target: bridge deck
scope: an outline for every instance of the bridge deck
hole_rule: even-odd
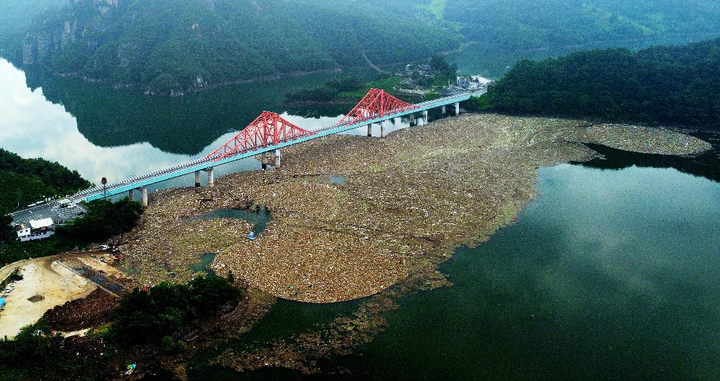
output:
[[[109,183],[104,187],[98,186],[81,191],[69,198],[75,202],[92,200],[124,193],[133,190],[214,167],[292,145],[319,138],[360,128],[371,124],[452,104],[467,100],[471,97],[471,93],[460,94],[416,104],[414,109],[385,115],[382,117],[354,123],[340,123],[317,130],[292,140],[273,145],[261,147],[216,161],[215,158],[202,158],[157,171],[136,176],[116,182]]]

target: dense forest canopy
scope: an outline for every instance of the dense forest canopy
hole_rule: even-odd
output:
[[[491,86],[481,101],[482,107],[500,112],[554,116],[589,117],[607,120],[653,124],[708,127],[720,130],[720,38],[679,47],[656,47],[634,52],[624,49],[611,49],[577,52],[558,59],[549,59],[539,62],[526,60],[518,63],[500,80]]]
[[[251,2],[226,0],[203,1],[197,0],[159,0],[155,1],[122,0],[115,2],[74,1],[60,12],[47,12],[36,18],[23,45],[24,64],[41,64],[61,73],[81,73],[88,77],[116,83],[139,84],[150,93],[163,93],[200,88],[257,77],[297,71],[309,71],[366,64],[364,55],[377,64],[396,63],[429,56],[432,52],[453,47],[457,42],[456,36],[441,29],[396,17],[383,20],[318,6],[309,3],[280,0],[259,0]]]
[[[63,5],[67,4],[68,0],[2,0],[0,3],[0,56],[20,56],[22,49],[22,38],[27,31],[34,17],[44,11],[47,12],[56,11]]]
[[[590,0],[581,2],[565,0],[419,0],[339,0],[330,2],[319,0],[264,0],[248,1],[226,0],[91,0],[65,1],[62,9],[55,8],[61,0],[41,0],[31,6],[15,0],[0,4],[0,20],[14,28],[0,28],[0,52],[17,63],[40,64],[54,72],[73,73],[115,84],[136,84],[150,93],[174,93],[282,73],[366,65],[364,54],[376,64],[400,63],[428,57],[440,51],[465,51],[456,57],[461,66],[476,68],[489,77],[500,77],[517,59],[555,57],[575,50],[610,47],[643,48],[651,45],[696,42],[720,36],[720,6],[714,0],[634,0]]]
[[[90,183],[81,177],[77,171],[72,171],[57,163],[53,163],[43,159],[24,159],[17,155],[0,148],[0,187],[4,191],[0,193],[0,214],[5,214],[47,197],[59,196],[74,193],[79,190],[89,187]]]
[[[608,43],[612,46],[623,46],[627,43],[650,38],[659,43],[673,43],[691,40],[699,40],[717,37],[720,33],[720,7],[715,0],[592,0],[584,1],[562,0],[540,0],[536,1],[516,0],[447,0],[445,19],[462,24],[462,33],[470,40],[489,41],[514,49],[554,48],[569,45],[593,48],[595,44]]]

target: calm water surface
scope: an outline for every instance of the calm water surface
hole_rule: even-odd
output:
[[[493,379],[551,380],[566,379],[720,380],[720,184],[673,170],[635,167],[612,171],[565,165],[540,170],[540,197],[528,206],[517,225],[503,229],[487,243],[475,249],[459,248],[455,257],[441,268],[455,285],[401,300],[401,310],[389,313],[390,329],[367,348],[362,362],[380,364],[391,376],[363,367],[368,377],[380,379],[423,379],[444,378],[458,380]]]

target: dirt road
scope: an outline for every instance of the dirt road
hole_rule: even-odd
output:
[[[14,338],[22,327],[35,323],[47,310],[71,300],[82,298],[86,296],[98,287],[93,282],[77,274],[63,262],[78,260],[89,266],[107,273],[118,272],[115,269],[90,257],[90,254],[79,254],[75,253],[20,261],[0,269],[0,279],[11,273],[15,268],[19,268],[23,279],[9,284],[14,288],[8,293],[2,290],[6,297],[6,306],[0,313],[0,337]]]

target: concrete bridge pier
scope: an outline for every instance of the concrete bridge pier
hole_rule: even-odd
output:
[[[208,185],[210,188],[214,187],[214,167],[210,167],[205,170],[208,172]]]
[[[372,123],[371,123],[367,125],[367,137],[372,137]]]
[[[428,122],[428,110],[424,110],[423,113],[423,125],[426,125]]]
[[[147,187],[143,187],[141,188],[142,198],[142,206],[146,208],[149,204],[148,199],[148,192]]]
[[[386,132],[384,120],[379,123],[380,127],[380,137],[382,138],[386,137]]]
[[[274,150],[274,165],[276,169],[281,167],[281,161],[280,157],[281,157],[280,151],[281,150],[278,149]]]
[[[195,188],[197,188],[201,187],[201,183],[200,170],[196,171],[195,172]]]
[[[132,189],[128,191],[128,197],[130,201],[134,201],[134,189]]]
[[[415,121],[414,114],[410,113],[412,114],[409,114],[409,126],[412,127]]]
[[[445,117],[447,113],[447,110],[445,105],[443,105],[442,108],[442,116]]]
[[[460,104],[461,103],[457,102],[453,105],[455,105],[455,116],[459,116],[460,112]]]

